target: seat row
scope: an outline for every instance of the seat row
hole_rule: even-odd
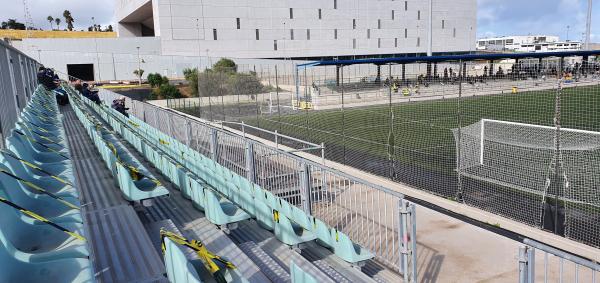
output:
[[[53,94],[40,85],[34,92],[31,99],[24,108],[10,135],[6,139],[6,149],[0,150],[0,267],[0,282],[94,282],[94,278],[84,231],[79,196],[74,183],[73,167],[59,109]]]
[[[71,103],[78,119],[81,121],[88,134],[94,143],[104,161],[106,166],[111,172],[114,178],[116,184],[120,189],[124,198],[130,201],[142,201],[161,196],[166,196],[169,192],[152,174],[149,170],[134,157],[115,135],[113,131],[110,130],[106,127],[85,109],[80,97],[72,96]]]
[[[181,191],[183,196],[191,200],[196,208],[205,212],[206,217],[214,224],[224,226],[248,219],[253,218],[264,228],[273,232],[280,241],[293,247],[305,242],[315,240],[320,244],[330,249],[341,258],[353,264],[358,264],[373,257],[372,253],[351,241],[347,235],[325,224],[322,220],[307,214],[301,209],[255,184],[218,163],[194,150],[170,136],[150,126],[136,117],[125,117],[111,108],[86,101],[88,105],[106,121],[118,133],[134,147]]]

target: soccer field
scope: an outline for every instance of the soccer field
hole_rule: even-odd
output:
[[[451,173],[455,168],[455,144],[452,129],[460,125],[465,126],[478,122],[483,118],[531,124],[553,126],[556,90],[517,93],[464,98],[460,100],[452,99],[393,104],[391,118],[389,105],[319,111],[306,110],[294,115],[275,115],[246,119],[247,123],[317,143],[323,142],[331,149],[325,154],[339,160],[340,150],[346,150],[346,160],[352,159],[351,153],[372,155],[387,160],[392,153],[393,160],[409,162],[413,165],[442,173]],[[594,86],[566,88],[562,91],[561,111],[561,127],[600,131],[600,87]]]

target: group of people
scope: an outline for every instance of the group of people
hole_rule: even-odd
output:
[[[55,94],[58,105],[65,105],[69,103],[68,98],[67,92],[61,87],[61,82],[58,76],[53,69],[47,68],[40,66],[37,73],[37,79],[39,84],[43,86],[48,90],[52,91]]]
[[[86,82],[82,82],[78,80],[74,82],[73,87],[81,93],[81,95],[89,99],[97,104],[101,104],[102,102],[99,96],[99,91],[94,85],[90,85]],[[129,118],[127,111],[130,108],[126,108],[125,103],[125,97],[120,97],[112,101],[111,108],[115,109],[118,112]]]

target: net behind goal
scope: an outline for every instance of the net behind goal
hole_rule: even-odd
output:
[[[457,171],[461,176],[495,184],[500,186],[519,190],[538,195],[551,194],[547,190],[551,172],[550,167],[555,165],[554,161],[560,161],[561,171],[564,175],[562,187],[566,190],[561,193],[561,198],[566,198],[574,202],[600,205],[600,179],[600,132],[566,128],[560,128],[558,139],[556,139],[556,127],[483,119],[477,123],[458,129],[453,129],[456,144],[457,160]]]

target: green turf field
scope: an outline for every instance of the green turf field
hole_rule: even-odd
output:
[[[395,159],[410,162],[418,166],[444,172],[454,171],[455,145],[451,130],[459,125],[459,108],[461,115],[461,124],[465,126],[477,122],[483,118],[542,125],[553,125],[556,90],[547,90],[488,96],[464,98],[460,101],[460,109],[458,99],[451,99],[394,104],[392,108],[394,118],[391,124],[388,105],[356,108],[346,108],[343,113],[339,110],[316,111],[308,110],[297,114],[281,116],[276,115],[247,118],[246,122],[266,129],[277,130],[281,133],[318,143],[335,144],[346,148],[387,158],[389,144],[394,146],[393,154]],[[565,88],[562,95],[561,116],[563,127],[600,131],[600,87],[594,85],[588,87]],[[388,138],[392,124],[394,140]]]

